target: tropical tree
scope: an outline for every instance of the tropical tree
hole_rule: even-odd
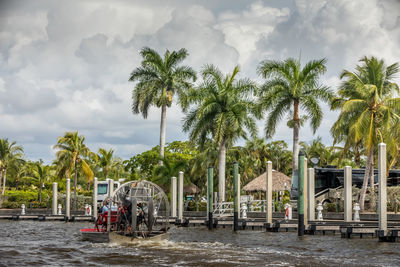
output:
[[[333,95],[329,87],[320,85],[318,80],[320,76],[326,72],[326,59],[316,60],[309,61],[302,69],[300,60],[290,58],[283,61],[268,60],[262,61],[258,67],[258,72],[263,78],[268,80],[260,87],[258,96],[261,111],[267,111],[268,113],[265,128],[267,138],[273,137],[277,125],[285,114],[289,114],[288,126],[293,129],[293,156],[292,165],[293,173],[292,186],[297,186],[297,179],[299,143],[299,129],[307,119],[310,119],[310,125],[315,133],[320,124],[323,116],[319,101],[329,101]],[[300,109],[304,111],[306,115],[301,116]]]
[[[76,211],[77,209],[77,191],[78,169],[80,167],[87,179],[88,186],[92,180],[94,175],[90,167],[85,159],[91,153],[88,147],[84,144],[85,138],[83,135],[79,136],[77,131],[73,132],[66,132],[64,136],[58,138],[58,143],[53,147],[58,150],[56,154],[56,161],[58,173],[69,178],[74,170],[74,197],[73,204]]]
[[[239,72],[239,66],[235,67],[232,73],[224,76],[219,69],[212,65],[206,65],[202,71],[203,81],[196,90],[192,90],[188,100],[196,106],[186,115],[183,128],[185,132],[190,132],[190,138],[192,142],[199,144],[201,149],[210,136],[218,145],[219,149],[218,164],[218,168],[219,202],[225,201],[225,176],[226,154],[227,148],[231,147],[238,138],[242,138],[247,139],[247,131],[254,137],[257,132],[257,128],[254,117],[251,115],[254,111],[254,105],[250,98],[251,94],[256,90],[256,84],[248,79],[237,79],[236,77]]]
[[[99,159],[98,163],[101,167],[105,178],[109,177],[108,176],[108,174],[114,163],[113,157],[114,151],[113,149],[107,150],[103,148],[99,148],[98,153],[98,159]]]
[[[51,179],[51,177],[50,173],[51,167],[47,165],[43,165],[43,161],[41,160],[37,161],[39,162],[35,162],[35,166],[36,168],[33,173],[33,177],[37,179],[39,184],[38,200],[41,204],[42,200],[42,193],[43,183]]]
[[[0,189],[1,187],[1,182],[3,183],[2,186],[2,194],[3,196],[5,192],[7,173],[8,167],[14,163],[21,162],[23,161],[22,156],[23,158],[23,150],[22,146],[16,145],[15,141],[10,142],[7,137],[4,139],[0,139]]]
[[[337,135],[335,137],[340,140],[342,135],[348,138],[353,138],[354,142],[362,141],[367,153],[367,161],[363,184],[360,194],[360,207],[363,211],[368,181],[368,179],[373,193],[374,189],[374,150],[379,142],[383,142],[392,143],[392,135],[391,131],[398,125],[400,112],[400,98],[393,97],[395,93],[399,94],[399,86],[393,82],[394,77],[400,71],[398,62],[387,67],[383,60],[379,60],[374,57],[364,57],[359,61],[363,63],[356,66],[355,72],[344,70],[340,77],[343,81],[339,89],[339,97],[332,100],[332,108],[342,110],[337,120],[330,131]],[[371,201],[372,207],[374,206],[374,201]]]
[[[272,161],[273,166],[276,170],[288,175],[292,174],[292,157],[293,153],[289,150],[288,149],[288,145],[285,141],[281,140],[276,140],[278,141],[272,141],[266,144],[266,149],[268,153],[267,155],[267,159],[271,161]]]
[[[268,152],[266,143],[265,143],[264,139],[257,137],[253,139],[246,142],[246,145],[244,151],[247,155],[246,158],[248,158],[251,160],[250,165],[254,165],[253,166],[249,166],[249,171],[251,171],[251,169],[255,169],[256,173],[256,175],[260,175],[265,169],[265,165],[267,161],[268,156]]]
[[[20,159],[22,160],[19,160],[13,161],[11,165],[10,166],[10,171],[7,173],[11,173],[11,176],[15,178],[14,182],[15,184],[15,189],[18,190],[21,180],[27,175],[29,171],[28,166],[25,161],[25,160]]]
[[[191,81],[196,81],[196,75],[194,70],[187,66],[179,65],[188,56],[188,52],[183,48],[178,51],[166,51],[163,58],[153,49],[146,47],[139,52],[143,58],[141,66],[135,69],[131,74],[129,80],[137,82],[133,91],[132,96],[133,103],[132,110],[134,114],[140,113],[147,119],[149,109],[152,105],[161,108],[160,137],[159,157],[164,158],[165,137],[166,133],[166,109],[171,106],[174,94],[178,94],[178,102],[184,110],[187,105],[185,94],[187,90],[191,87]],[[162,164],[161,159],[158,164]]]
[[[154,175],[152,181],[153,182],[159,185],[165,189],[168,189],[170,184],[171,178],[172,177],[177,177],[180,171],[186,172],[186,171],[188,167],[188,162],[183,160],[175,161],[177,160],[170,160],[166,157],[165,157],[161,160],[163,160],[163,165],[157,166],[154,171]],[[188,184],[190,182],[189,177],[190,176],[186,175],[184,177],[184,184]]]

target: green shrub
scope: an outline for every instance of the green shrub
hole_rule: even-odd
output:
[[[2,208],[14,209],[21,208],[21,206],[19,202],[5,201],[2,204]]]
[[[329,212],[336,212],[336,204],[334,203],[328,203],[326,204],[324,209]]]
[[[37,192],[27,191],[7,191],[5,194],[6,197],[8,202],[29,202],[37,200],[38,196],[38,194]]]
[[[187,208],[188,211],[196,211],[196,201],[189,201]],[[205,202],[197,202],[199,212],[200,211],[206,211],[207,209],[207,203]]]

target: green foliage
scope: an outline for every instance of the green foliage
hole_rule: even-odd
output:
[[[150,150],[141,153],[130,158],[126,163],[125,170],[130,171],[136,179],[159,180],[161,186],[167,182],[161,182],[161,180],[169,179],[173,176],[177,176],[177,170],[171,170],[180,167],[182,171],[186,171],[189,165],[189,164],[198,153],[198,151],[188,142],[175,141],[167,144],[165,148],[165,160],[168,166],[160,167],[158,173],[154,173],[159,166],[158,164],[160,160],[158,150],[159,150],[159,146],[154,147]],[[170,171],[166,171],[167,169],[171,169]],[[156,178],[160,175],[164,176]],[[187,178],[188,175],[184,177]]]
[[[206,211],[207,209],[207,203],[205,202],[203,202],[191,200],[191,201],[188,202],[187,210],[190,211],[197,211],[198,208],[198,211]]]
[[[23,204],[27,207],[31,206],[33,208],[46,208],[48,205],[49,200],[50,202],[51,191],[45,190],[42,191],[42,199],[46,200],[44,202],[43,200],[41,204],[38,200],[38,192],[36,191],[23,191],[21,190],[17,191],[13,190],[15,191],[8,191],[5,193],[6,199],[7,200],[3,202],[2,207],[5,208],[21,208],[22,203]]]
[[[324,210],[326,210],[328,212],[336,212],[336,205],[337,207],[336,203],[328,203],[326,204],[325,205]]]
[[[37,200],[37,192],[29,191],[7,191],[5,195],[6,196],[8,201],[13,202],[23,202],[21,201],[31,202]]]

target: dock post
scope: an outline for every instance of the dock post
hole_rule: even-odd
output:
[[[66,212],[65,212],[67,220],[69,220],[71,216],[70,215],[70,179],[66,179],[66,202],[65,206],[66,208]]]
[[[183,201],[183,176],[184,174],[181,170],[179,173],[178,190],[178,220],[181,222],[179,223],[183,223],[183,210],[184,206]]]
[[[241,200],[240,201],[241,197],[240,198],[241,190],[241,184],[240,180],[241,176],[242,175],[238,174],[238,182],[237,180],[238,188],[237,194],[238,204],[238,218],[242,217],[241,216],[240,208],[241,208],[240,202]]]
[[[308,187],[308,165],[308,161],[306,157],[304,157],[304,164],[303,168],[304,172],[303,181],[303,191],[304,201],[303,199],[304,207],[304,222],[305,228],[308,227]]]
[[[352,220],[352,167],[350,166],[345,166],[344,169],[344,222],[351,222]]]
[[[111,198],[114,191],[114,181],[113,179],[109,179],[109,197]]]
[[[382,143],[378,144],[378,172],[379,194],[379,207],[378,205],[379,213],[379,229],[380,231],[384,231],[386,236],[387,226],[387,188],[386,165],[386,145],[385,143]]]
[[[96,221],[98,214],[97,204],[98,194],[98,178],[96,177],[94,178],[93,189],[93,216]]]
[[[211,230],[213,226],[213,169],[214,168],[210,167],[208,169],[208,192],[207,196],[208,208],[208,229]]]
[[[111,211],[112,205],[112,201],[111,196],[112,198],[113,181],[114,180],[110,179],[108,181],[108,189],[109,187],[108,193],[109,191],[108,196],[109,200],[108,204],[107,221],[107,232],[110,232],[111,228],[111,216],[112,212]]]
[[[304,220],[304,161],[305,155],[303,151],[300,151],[300,152],[298,156],[298,188],[299,192],[298,199],[298,236],[303,236],[304,234],[305,229]]]
[[[314,168],[308,168],[308,221],[314,221],[315,219],[315,173]]]
[[[176,218],[177,214],[177,179],[176,177],[172,177],[171,180],[171,216],[175,218]]]
[[[130,196],[132,205],[131,208],[131,233],[132,237],[136,237],[137,219],[137,201],[133,194],[133,190],[130,190]]]
[[[272,227],[272,201],[273,203],[272,194],[272,163],[271,161],[267,161],[266,168],[266,221],[267,227]]]
[[[57,202],[58,186],[57,182],[53,182],[53,192],[52,209],[52,215],[57,215],[57,204],[58,204]]]
[[[234,197],[234,217],[233,230],[236,231],[238,230],[238,221],[239,205],[238,192],[239,188],[238,181],[238,164],[236,161],[233,165],[233,181],[234,193],[233,191]]]

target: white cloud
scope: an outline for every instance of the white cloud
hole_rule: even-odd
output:
[[[144,120],[141,115],[131,115],[131,94],[134,84],[128,81],[130,72],[140,64],[141,59],[138,51],[144,46],[152,47],[162,53],[166,50],[188,49],[190,55],[184,63],[198,70],[206,63],[214,63],[224,72],[230,72],[237,63],[242,66],[242,75],[261,80],[256,75],[256,66],[263,59],[283,59],[289,56],[299,57],[300,51],[303,61],[324,57],[328,58],[328,73],[322,80],[333,87],[338,84],[338,75],[343,68],[353,69],[359,58],[364,55],[373,55],[383,58],[389,63],[400,62],[400,35],[399,2],[371,0],[359,2],[339,0],[312,1],[296,0],[293,6],[285,7],[284,1],[272,6],[267,1],[249,1],[247,5],[232,0],[225,8],[222,4],[178,0],[170,1],[112,1],[69,1],[62,4],[52,1],[41,0],[20,2],[10,1],[0,9],[0,136],[20,142],[25,148],[28,157],[51,160],[54,155],[51,147],[64,132],[76,130],[85,135],[87,143],[96,151],[99,146],[114,147],[118,155],[128,157],[158,144],[160,112],[158,108],[152,108],[148,118]],[[181,130],[182,111],[174,104],[167,112],[167,141],[187,139],[187,135]],[[324,106],[326,115],[318,132],[326,142],[331,142],[328,130],[337,115]],[[276,138],[291,142],[291,132],[283,122],[277,130]],[[314,136],[308,126],[301,130],[301,139],[311,140]],[[263,121],[259,121],[261,135],[263,133]]]
[[[244,10],[241,12],[235,12],[227,11],[220,14],[216,28],[221,30],[225,36],[225,42],[239,51],[239,64],[245,64],[256,52],[256,45],[260,38],[268,39],[269,35],[274,31],[276,25],[288,19],[290,12],[289,8],[284,8],[280,9],[276,8],[272,8],[264,5],[262,1],[256,1],[250,5],[248,10]]]

